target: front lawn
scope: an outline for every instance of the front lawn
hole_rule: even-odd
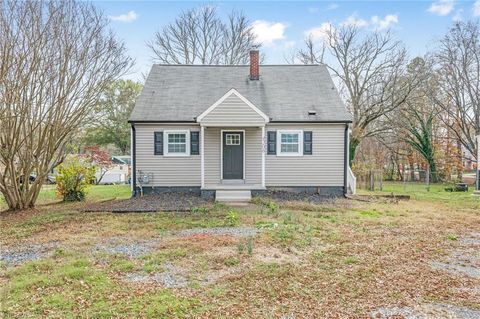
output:
[[[120,199],[129,198],[131,195],[131,185],[91,185],[87,191],[87,202],[94,202],[103,200],[116,199]],[[52,204],[57,202],[61,202],[61,197],[57,196],[55,188],[55,185],[45,185],[41,191],[38,198],[37,205],[39,206]],[[4,201],[3,197],[0,193],[0,212],[7,209],[7,205]]]
[[[446,193],[439,186],[426,193],[420,189],[409,191],[413,198],[409,201],[378,199],[369,202],[343,199],[318,205],[301,202],[277,202],[267,199],[256,199],[249,206],[238,207],[216,204],[194,208],[191,212],[114,214],[79,212],[85,204],[49,204],[30,211],[1,214],[1,304],[0,313],[7,318],[238,318],[386,318],[390,315],[400,318],[408,313],[433,314],[434,318],[462,313],[480,315],[479,295],[480,279],[480,222],[479,200],[468,194]],[[88,203],[114,198],[129,198],[129,186],[96,186],[89,191]],[[42,205],[55,201],[53,188],[42,191]],[[398,186],[386,184],[383,193],[407,193]]]
[[[474,191],[474,186],[470,185],[468,192],[449,192],[445,191],[445,187],[450,187],[454,184],[446,184],[440,183],[436,184],[432,184],[428,187],[424,184],[411,182],[407,183],[397,182],[384,182],[382,191],[378,190],[372,192],[362,189],[357,190],[357,194],[393,194],[397,195],[402,194],[409,195],[414,199],[424,201],[428,201],[441,202],[450,206],[460,205],[461,207],[466,206],[474,208],[480,208],[480,198],[472,195]]]

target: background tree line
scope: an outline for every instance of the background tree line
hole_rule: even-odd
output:
[[[436,42],[435,48],[422,57],[409,58],[404,44],[395,39],[390,31],[370,31],[354,26],[331,26],[326,30],[322,41],[316,42],[309,36],[305,41],[304,48],[297,51],[289,60],[308,64],[323,63],[327,65],[334,77],[347,107],[353,115],[352,131],[350,145],[350,161],[358,172],[363,168],[374,168],[387,169],[389,179],[405,179],[402,169],[409,167],[412,174],[415,167],[430,171],[432,180],[450,180],[453,172],[461,176],[464,153],[476,155],[477,144],[475,139],[480,133],[480,45],[479,21],[454,22],[442,38]]]

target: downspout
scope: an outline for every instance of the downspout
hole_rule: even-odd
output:
[[[136,185],[136,132],[135,127],[133,123],[131,123],[131,133],[132,141],[131,145],[132,161],[132,197],[136,197],[137,188]]]
[[[348,159],[348,124],[345,125],[344,140],[344,189],[343,191],[344,193],[345,198],[347,194],[347,179]]]

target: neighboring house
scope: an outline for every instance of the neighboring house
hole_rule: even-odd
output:
[[[462,144],[462,165],[464,169],[465,170],[469,171],[477,169],[476,168],[476,161],[474,157],[468,149],[466,149]]]
[[[110,159],[112,160],[112,164],[106,172],[98,171],[96,174],[96,178],[99,179],[101,178],[100,184],[123,184],[127,183],[130,176],[130,168],[131,160],[130,156],[114,156]]]
[[[252,195],[270,189],[313,192],[333,196],[343,195],[347,192],[350,172],[348,165],[348,129],[352,119],[342,102],[325,65],[263,65],[259,67],[259,51],[251,51],[250,56],[250,66],[219,66],[153,65],[129,121],[132,126],[132,143],[133,195],[139,192],[186,191],[201,193],[205,197],[214,197],[218,200],[248,199]]]

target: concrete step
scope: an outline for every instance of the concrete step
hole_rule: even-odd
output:
[[[236,202],[234,203],[243,202],[247,202],[251,200],[251,191],[249,190],[237,190],[233,189],[231,190],[217,190],[216,193],[216,200],[220,202]]]

